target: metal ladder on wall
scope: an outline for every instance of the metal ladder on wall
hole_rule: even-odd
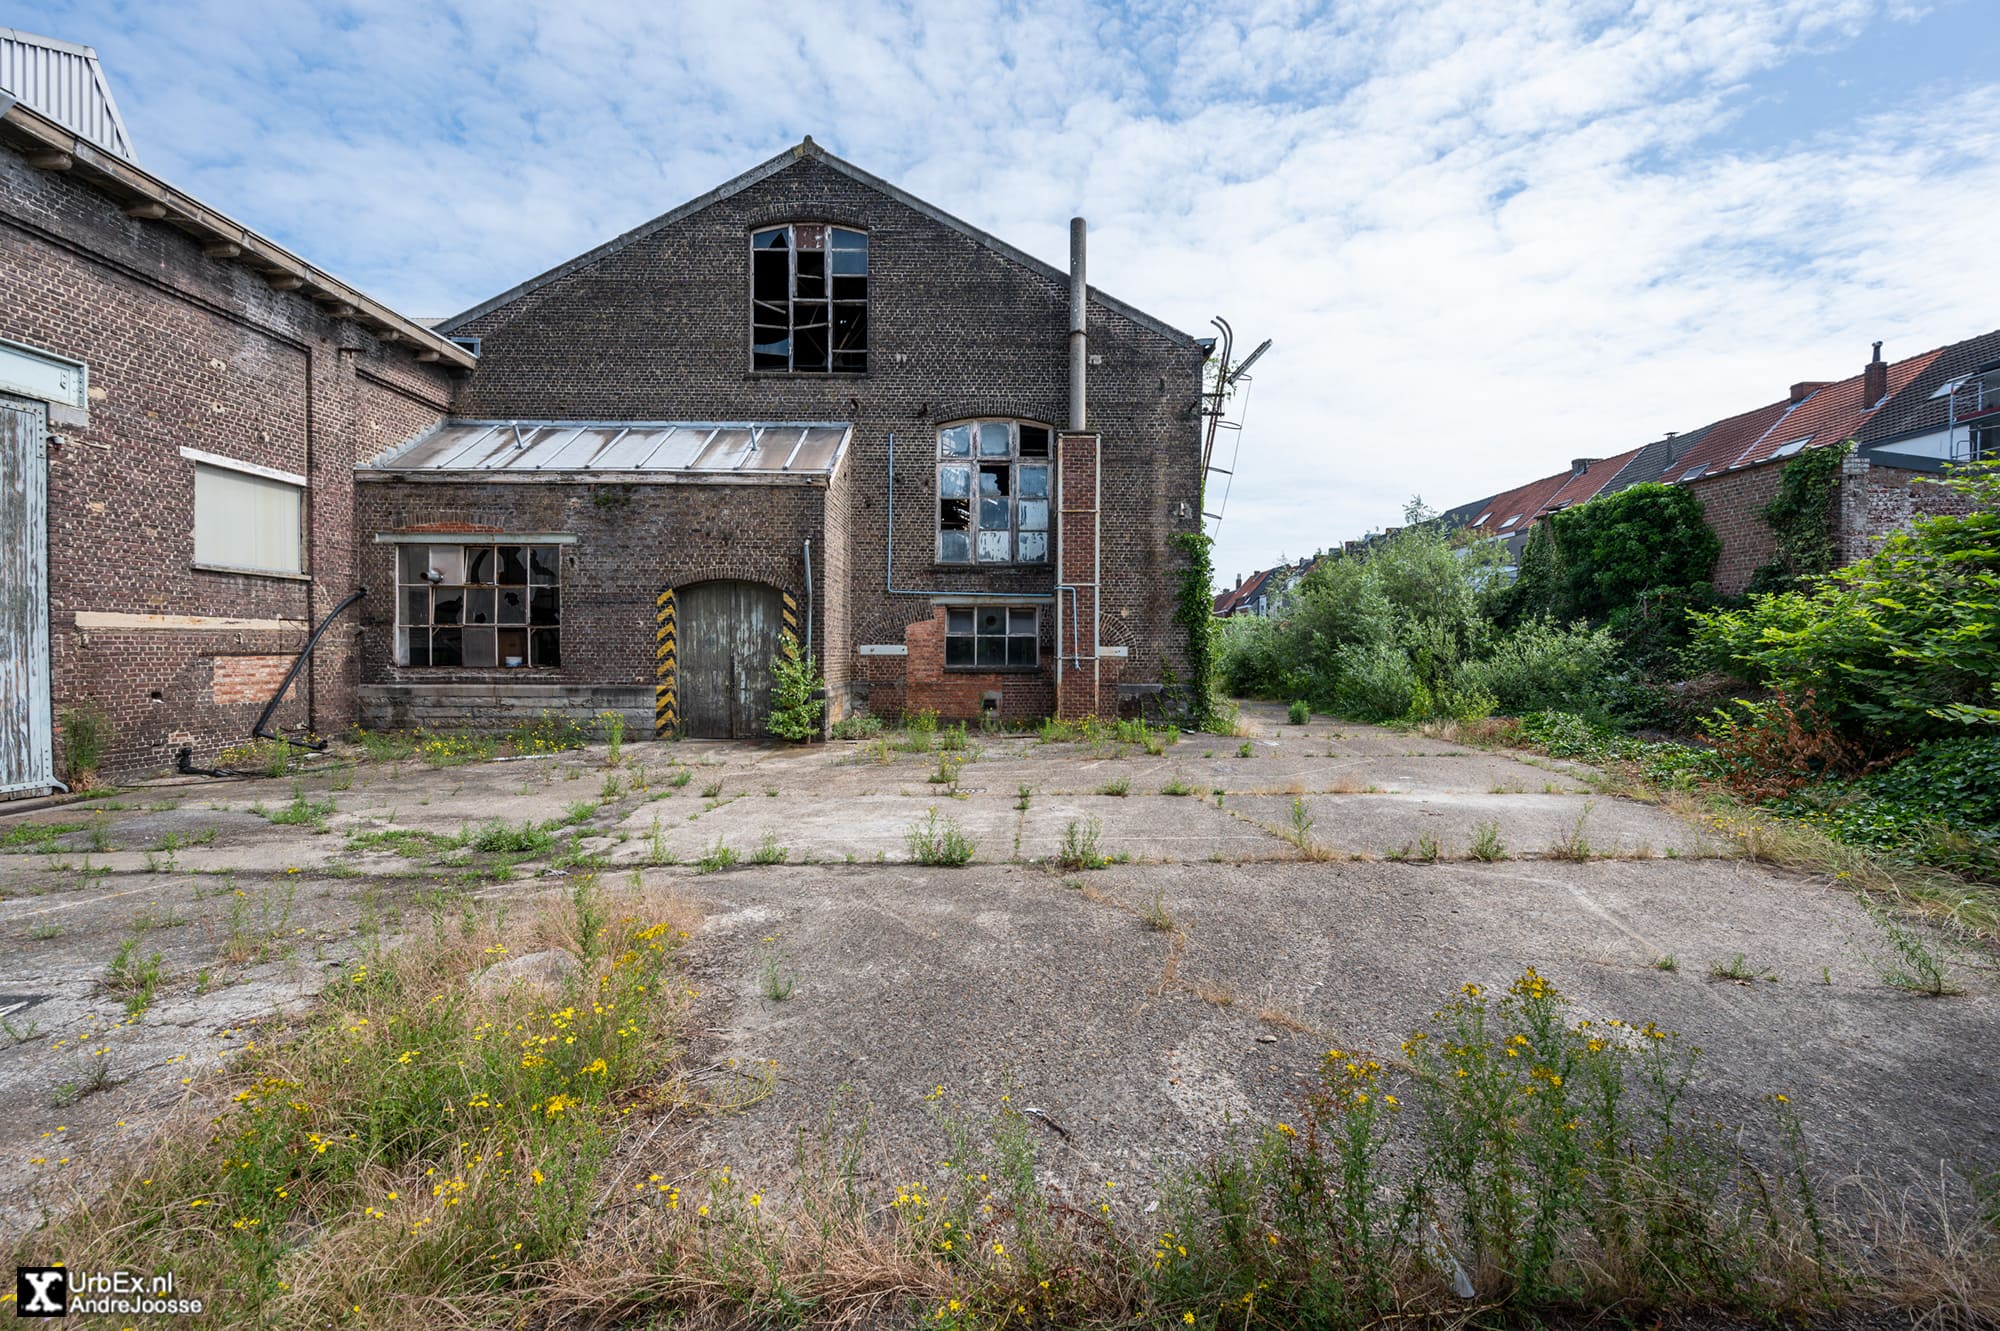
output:
[[[1201,400],[1201,414],[1205,421],[1202,461],[1202,519],[1215,525],[1206,532],[1212,538],[1218,534],[1238,460],[1243,427],[1242,411],[1236,420],[1228,419],[1229,403],[1239,384],[1245,387],[1243,403],[1247,406],[1248,369],[1273,345],[1268,337],[1239,363],[1232,366],[1234,339],[1233,327],[1218,315],[1210,321],[1220,332],[1219,357],[1211,387],[1205,388]],[[1218,438],[1223,431],[1229,431],[1231,449],[1228,468],[1217,466],[1215,456]],[[1213,512],[1205,507],[1212,490],[1210,478],[1217,475],[1225,478],[1222,496]]]

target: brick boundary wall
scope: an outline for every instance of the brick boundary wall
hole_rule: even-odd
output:
[[[1970,498],[1937,483],[1936,474],[1873,463],[1857,454],[1850,454],[1843,463],[1838,521],[1839,558],[1844,565],[1871,555],[1890,532],[1908,527],[1918,517],[1972,512]]]

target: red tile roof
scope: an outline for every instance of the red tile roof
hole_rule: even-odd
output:
[[[1934,349],[1887,366],[1887,391],[1879,401],[1863,401],[1865,373],[1819,387],[1798,404],[1778,403],[1721,424],[1664,479],[1678,481],[1749,465],[1811,449],[1845,442],[1855,436],[1880,406],[1919,376],[1941,353]],[[1764,428],[1751,435],[1750,430],[1768,415]],[[1739,421],[1743,427],[1732,431],[1723,427]]]
[[[1555,510],[1584,502],[1601,492],[1642,450],[1634,449],[1607,458],[1594,460],[1581,471],[1570,469],[1499,494],[1468,524],[1469,528],[1487,535],[1507,536],[1527,530],[1536,520]]]
[[[1213,613],[1219,616],[1227,616],[1244,607],[1254,600],[1270,578],[1284,566],[1271,569],[1257,571],[1245,578],[1240,586],[1226,591],[1215,598]]]

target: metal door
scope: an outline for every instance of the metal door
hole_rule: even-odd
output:
[[[678,703],[686,734],[693,738],[765,738],[771,683],[771,659],[777,654],[782,623],[782,596],[776,589],[751,582],[711,581],[677,589],[679,681]]]
[[[54,785],[48,612],[45,423],[45,407],[14,398],[0,396],[0,792],[48,789]]]

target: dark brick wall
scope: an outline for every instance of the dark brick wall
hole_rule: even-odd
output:
[[[1838,534],[1841,563],[1850,563],[1872,554],[1887,534],[1907,528],[1919,517],[1971,513],[1972,503],[1966,495],[1938,484],[1936,474],[1871,464],[1856,453],[1844,459],[1838,521]]]
[[[49,453],[49,555],[54,693],[58,709],[91,698],[110,714],[116,736],[103,775],[124,778],[168,767],[183,743],[203,762],[247,733],[263,704],[232,688],[215,698],[218,658],[293,654],[303,645],[304,629],[80,629],[78,613],[310,622],[353,589],[351,473],[371,410],[382,431],[409,431],[436,418],[450,399],[449,377],[324,314],[307,298],[279,292],[242,267],[204,257],[197,243],[164,222],[129,220],[115,202],[64,174],[35,171],[11,148],[0,151],[0,335],[86,362],[92,387],[88,428],[52,427],[65,441]],[[178,455],[184,446],[309,476],[308,581],[207,572],[193,569],[193,464]],[[322,642],[313,672],[277,715],[279,724],[336,730],[353,720],[354,636],[335,632]],[[393,385],[399,406],[363,409],[362,371]]]
[[[1729,596],[1742,592],[1758,568],[1770,563],[1777,555],[1774,535],[1761,513],[1775,496],[1784,465],[1783,461],[1721,473],[1687,483],[1687,487],[1702,503],[1706,520],[1722,544],[1712,581],[1717,591]]]
[[[779,173],[456,329],[483,337],[482,358],[454,402],[461,415],[536,418],[843,420],[855,424],[847,503],[833,506],[848,532],[827,554],[826,581],[841,587],[823,659],[831,688],[858,672],[879,677],[889,658],[851,659],[853,645],[903,643],[907,625],[930,618],[932,591],[1049,593],[1053,569],[973,571],[935,565],[935,437],[939,424],[976,415],[1010,416],[1063,426],[1067,408],[1067,283],[1023,266],[805,154]],[[1093,301],[1090,311],[1090,427],[1103,438],[1103,639],[1130,648],[1124,678],[1157,681],[1164,663],[1180,669],[1179,634],[1171,624],[1177,555],[1167,537],[1197,522],[1199,349]],[[861,376],[772,376],[748,371],[748,232],[785,221],[831,221],[870,233],[870,372]],[[888,441],[896,435],[895,585],[925,594],[899,597],[886,591]]]
[[[628,689],[614,705],[630,712],[634,733],[651,734],[650,700],[655,679],[655,600],[661,589],[723,577],[774,585],[804,604],[804,541],[812,540],[816,585],[827,563],[826,484],[598,484],[542,478],[439,480],[364,473],[357,487],[361,579],[371,589],[361,615],[365,723],[494,724],[505,719],[490,700],[492,686],[505,687],[517,712],[595,710],[605,695],[589,691],[606,685]],[[560,667],[508,670],[398,667],[394,665],[395,545],[375,543],[375,534],[455,524],[516,534],[560,534],[577,538],[562,554]],[[813,618],[816,651],[829,634],[827,603],[820,597]],[[482,538],[438,533],[438,543]],[[444,686],[461,686],[454,704]]]

